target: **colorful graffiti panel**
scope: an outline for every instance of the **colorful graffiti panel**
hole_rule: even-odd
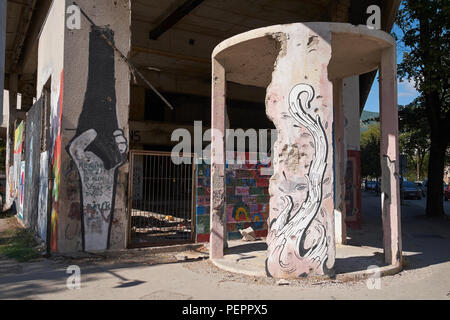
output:
[[[270,175],[264,175],[260,169],[269,167],[268,165],[260,163],[254,164],[249,163],[249,154],[239,154],[240,159],[245,159],[245,164],[230,164],[226,166],[226,207],[228,239],[234,239],[241,238],[240,230],[251,226],[255,230],[257,237],[266,237],[268,228],[267,223],[269,215],[269,199],[268,191]],[[197,189],[196,209],[197,221],[197,242],[209,241],[210,197],[210,167],[204,163],[197,166]]]
[[[19,183],[18,190],[18,198],[17,213],[20,219],[23,219],[23,210],[24,198],[25,178],[26,162],[22,160],[20,167]]]
[[[14,149],[14,154],[20,154],[22,153],[23,139],[24,124],[22,120],[15,130]]]

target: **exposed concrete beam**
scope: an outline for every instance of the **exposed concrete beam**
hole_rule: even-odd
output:
[[[34,13],[32,17],[27,36],[23,46],[22,55],[19,61],[19,65],[21,65],[23,73],[32,73],[36,70],[37,66],[37,43],[39,34],[46,19],[49,10],[53,0],[40,0],[36,5]]]
[[[337,0],[339,1],[334,1],[330,6],[329,13],[330,17],[330,21],[335,22],[347,22],[349,19],[350,4],[351,0]]]
[[[180,54],[173,52],[166,51],[148,48],[133,46],[131,51],[134,52],[139,52],[158,55],[177,59],[181,60],[185,60],[203,63],[210,65],[212,61],[208,58],[204,58]]]
[[[160,23],[152,30],[150,32],[149,37],[153,40],[157,40],[162,34],[168,30],[177,23],[184,17],[187,15],[205,0],[187,0],[180,6],[176,9]]]
[[[25,41],[31,22],[32,17],[36,4],[37,0],[29,0],[28,5],[24,8],[22,8],[22,13],[21,15],[23,19],[19,28],[15,43],[12,63],[10,67],[10,72],[14,73],[18,71],[19,63],[20,58],[23,53],[23,48]]]

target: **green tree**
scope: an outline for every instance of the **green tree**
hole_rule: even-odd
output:
[[[423,105],[430,130],[430,153],[429,158],[426,215],[430,217],[444,217],[443,200],[443,190],[442,185],[446,154],[447,149],[450,142],[450,136],[448,127],[450,122],[450,109],[448,89],[449,85],[449,49],[450,41],[448,31],[450,21],[449,12],[450,14],[449,0],[403,0],[399,12],[396,23],[403,32],[401,40],[405,46],[402,62],[399,64],[398,71],[401,80],[405,78],[415,82],[415,87],[421,94]]]
[[[424,177],[424,172],[423,170],[425,158],[429,150],[430,143],[429,136],[429,127],[426,115],[426,111],[420,98],[416,98],[413,102],[406,106],[399,106],[399,145],[400,153],[406,154],[408,157],[408,171],[413,168],[412,172],[408,172],[408,179],[415,180],[419,180]]]
[[[380,127],[379,123],[373,123],[368,126],[366,131],[362,132],[361,137],[361,173],[363,177],[369,177],[376,178],[381,175],[380,156]]]

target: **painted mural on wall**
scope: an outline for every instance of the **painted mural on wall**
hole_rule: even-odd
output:
[[[80,181],[80,206],[82,245],[84,251],[104,250],[110,247],[111,230],[115,202],[117,179],[117,169],[126,162],[128,145],[124,133],[119,127],[116,106],[114,51],[102,37],[102,33],[112,42],[114,42],[114,34],[111,29],[92,26],[89,39],[89,66],[87,86],[83,105],[75,135],[66,148],[78,170]]]
[[[39,185],[39,195],[38,210],[37,233],[41,240],[46,241],[47,237],[47,210],[48,204],[47,206],[48,196],[48,151],[40,153],[40,162]]]
[[[26,165],[25,176],[25,189],[24,193],[25,195],[23,208],[25,225],[33,229],[33,231],[37,231],[38,210],[35,209],[38,207],[39,188],[35,188],[39,181],[40,161],[40,151],[41,143],[40,139],[41,133],[41,124],[42,100],[38,99],[33,105],[27,113],[26,125],[25,150],[25,161]]]
[[[269,194],[268,190],[270,175],[261,175],[261,169],[270,166],[270,164],[250,164],[248,160],[250,154],[246,152],[246,160],[244,164],[230,164],[226,165],[226,206],[228,239],[237,239],[242,237],[239,230],[244,229],[250,226],[254,229],[257,237],[266,237],[268,228],[267,222],[269,214]],[[210,225],[210,166],[204,163],[197,166],[197,195],[196,210],[197,232],[197,241],[202,242],[209,241]]]
[[[25,177],[26,163],[25,161],[21,161],[19,177],[18,194],[18,198],[17,213],[19,217],[19,218],[23,220],[24,206],[25,185]]]
[[[326,230],[333,230],[326,219],[329,215],[322,204],[323,199],[330,198],[331,194],[323,195],[323,185],[331,183],[331,177],[325,177],[326,168],[333,165],[327,162],[328,156],[328,138],[326,133],[329,123],[323,123],[316,107],[310,106],[315,97],[314,88],[308,84],[297,84],[288,95],[289,113],[284,115],[285,119],[289,118],[293,119],[294,126],[303,131],[301,140],[306,142],[304,150],[310,150],[291,157],[293,159],[306,158],[308,153],[311,160],[305,166],[306,173],[304,177],[288,177],[285,171],[290,164],[281,164],[281,172],[275,170],[276,174],[280,175],[278,182],[269,187],[278,189],[273,193],[276,201],[272,202],[281,205],[270,209],[280,213],[270,221],[270,229],[267,239],[268,247],[266,263],[266,271],[269,276],[291,275],[296,277],[305,276],[312,271],[321,274],[330,273],[327,266],[328,250],[331,240]],[[275,148],[276,152],[293,154],[302,150],[297,145],[292,145],[290,150],[279,150]]]
[[[24,126],[24,122],[22,121],[17,127],[15,131],[14,148],[14,154],[21,154],[22,152],[23,142]]]
[[[59,84],[52,88],[51,97],[51,117],[50,121],[51,125],[50,136],[50,152],[49,156],[51,163],[51,172],[48,173],[52,175],[51,196],[50,231],[46,230],[50,233],[50,247],[53,252],[57,252],[58,248],[58,226],[59,204],[60,179],[61,157],[61,122],[63,102],[63,87],[64,73],[61,71]],[[44,166],[48,164],[41,162],[41,166]],[[40,194],[40,198],[44,197]]]
[[[347,158],[345,178],[345,194],[346,216],[346,224],[350,227],[359,229],[361,226],[361,183],[360,160],[360,150],[347,150]]]
[[[13,183],[12,190],[14,190],[12,195],[14,200],[16,204],[17,213],[19,218],[23,220],[23,211],[20,207],[20,200],[21,178],[22,178],[21,171],[22,153],[23,145],[24,127],[24,123],[22,120],[15,130],[14,137],[15,135],[14,142],[14,163],[12,168],[13,170]]]

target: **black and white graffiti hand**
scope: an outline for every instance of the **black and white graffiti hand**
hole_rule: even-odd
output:
[[[115,201],[116,169],[123,164],[128,147],[122,130],[117,130],[113,132],[113,139],[116,145],[117,149],[120,153],[119,161],[111,168],[107,168],[104,161],[100,156],[93,152],[89,151],[89,147],[97,137],[97,132],[93,129],[89,129],[84,132],[74,139],[69,146],[69,152],[78,169],[80,177],[82,200],[82,204],[81,208],[83,228],[83,250],[103,250],[109,247],[110,228]],[[103,149],[108,148],[106,144]],[[113,153],[117,150],[111,150]]]
[[[78,168],[81,161],[91,162],[92,161],[97,162],[99,161],[104,162],[101,158],[94,153],[86,150],[89,146],[97,137],[97,133],[95,129],[89,129],[80,135],[72,141],[69,148],[69,152]],[[125,156],[128,149],[127,141],[122,130],[118,128],[113,134],[114,140],[120,153]],[[125,162],[123,160],[110,169],[110,171],[120,166]],[[123,156],[122,159],[126,158]]]

